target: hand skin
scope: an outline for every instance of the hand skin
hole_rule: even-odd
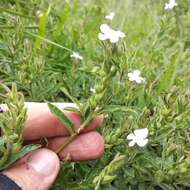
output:
[[[54,152],[64,141],[68,137],[68,133],[64,125],[60,123],[58,119],[50,112],[48,107],[46,103],[25,103],[27,109],[27,113],[28,117],[23,132],[23,137],[26,142],[34,142],[38,141],[42,137],[46,137],[48,140],[48,148],[42,148],[35,151],[27,155],[17,162],[12,166],[4,171],[2,172],[16,182],[23,190],[48,190],[51,186],[56,178],[60,168],[60,163],[59,158],[63,159],[69,155],[69,158],[74,161],[91,160],[97,159],[101,157],[104,151],[104,141],[98,132],[94,130],[102,125],[103,117],[101,116],[96,117],[82,133],[67,146],[59,153],[59,157]],[[78,114],[66,111],[64,112],[67,116],[74,124],[76,129],[80,127],[80,118]],[[66,104],[59,103],[55,103],[62,111]],[[5,110],[6,110],[5,104],[0,106]]]

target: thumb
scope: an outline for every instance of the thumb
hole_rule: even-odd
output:
[[[47,190],[50,188],[54,181],[58,173],[60,167],[59,162],[59,160],[57,156],[53,151],[46,149],[39,149],[26,156],[12,167],[4,171],[3,174],[7,176],[14,181],[20,186],[22,190]]]

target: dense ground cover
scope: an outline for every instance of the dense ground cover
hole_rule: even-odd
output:
[[[98,39],[101,24],[106,23],[115,29],[121,30],[127,36],[119,40],[117,53],[114,59],[117,69],[117,73],[107,85],[108,93],[111,98],[108,109],[112,112],[106,118],[103,126],[99,131],[104,137],[106,143],[104,156],[100,160],[80,163],[73,163],[63,162],[61,171],[55,184],[52,189],[61,190],[63,186],[65,190],[90,190],[95,188],[105,190],[151,190],[155,189],[172,190],[184,190],[190,188],[190,89],[189,85],[190,79],[190,21],[189,0],[180,0],[175,8],[170,10],[164,10],[166,1],[162,0],[89,0],[83,1],[55,0],[51,2],[47,0],[0,0],[0,81],[8,86],[15,81],[19,89],[24,95],[26,101],[70,101],[61,90],[62,86],[67,89],[73,97],[84,103],[92,95],[95,81],[101,81],[100,71],[105,58],[103,43]],[[139,128],[147,128],[149,132],[147,145],[143,147],[136,146],[130,147],[126,138],[128,134]],[[129,81],[128,73],[136,69],[140,70],[145,81],[140,84]],[[116,12],[113,21],[106,20],[104,16],[112,11]],[[79,61],[69,56],[74,52],[79,52],[83,59]]]

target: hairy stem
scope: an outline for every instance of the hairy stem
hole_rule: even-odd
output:
[[[86,120],[82,123],[77,131],[78,132],[76,132],[70,136],[65,140],[63,144],[59,145],[61,146],[54,152],[58,154],[59,153],[71,142],[73,141],[71,140],[74,140],[81,132],[82,131],[87,127],[89,123],[93,118],[93,116],[96,114],[94,113],[93,113],[89,115]]]

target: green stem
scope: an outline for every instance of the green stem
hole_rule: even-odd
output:
[[[65,140],[63,144],[62,143],[55,152],[56,153],[58,154],[61,151],[73,140],[78,136],[81,132],[82,131],[86,128],[84,127],[87,127],[88,123],[92,120],[94,115],[96,114],[92,113],[87,117],[87,118],[80,126],[76,133],[73,134]]]
[[[82,124],[77,131],[77,134],[79,134],[88,124],[93,118],[94,116],[94,112],[93,112],[90,114],[89,115],[87,118]]]
[[[60,151],[66,147],[75,137],[76,139],[77,133],[74,133],[74,134],[67,138],[61,146],[60,144],[60,146],[55,152],[56,154],[60,153]]]

